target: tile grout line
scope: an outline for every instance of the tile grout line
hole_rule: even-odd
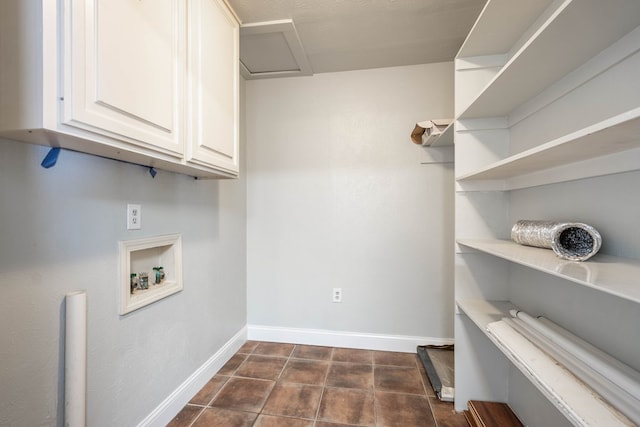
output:
[[[200,411],[197,415],[192,421],[189,425],[188,427],[190,427],[194,425],[196,421],[200,418],[206,409],[206,407],[202,407]]]
[[[378,426],[378,405],[376,397],[376,364],[375,353],[371,352],[372,364],[372,389],[373,399],[374,421],[374,426]]]
[[[263,412],[266,405],[278,384],[278,380],[279,380],[286,367],[289,363],[289,361],[297,345],[295,343],[292,349],[288,356],[286,357],[286,361],[277,376],[272,380],[268,380],[274,382],[273,386],[266,397],[252,425],[254,425],[262,415],[268,416],[269,414]],[[261,355],[267,357],[279,357],[272,355]],[[259,345],[259,343],[256,347],[256,350]]]
[[[200,418],[207,408],[213,408],[211,405],[215,399],[220,393],[234,375],[239,368],[242,363],[228,376],[224,375],[219,375],[217,371],[213,376],[224,376],[228,378],[220,388],[214,394],[209,402],[203,406],[201,405],[191,404],[191,406],[201,407],[200,411],[194,418],[188,426],[188,427],[192,427],[196,422]],[[233,355],[239,354],[238,351]],[[185,406],[190,405],[188,402]],[[240,353],[241,355],[245,353]],[[247,356],[248,359],[248,353]]]
[[[207,404],[206,403],[205,407],[212,407],[211,405],[230,380],[232,377],[233,376],[228,376],[224,383],[220,387],[214,394]],[[215,376],[213,377],[218,376],[217,372]],[[222,375],[219,376],[222,377]]]
[[[419,363],[421,363],[417,357],[415,363],[416,368],[418,371],[419,376],[425,392],[429,409],[432,415],[435,425],[434,427],[439,427],[439,421],[434,410],[431,397],[429,394],[429,386],[426,384],[425,379],[426,372],[424,376],[421,372]],[[437,395],[433,397],[437,399]]]
[[[248,362],[251,355],[257,355],[254,353],[260,344],[260,342],[257,342],[255,346],[253,348],[248,354],[247,352],[247,356],[243,362],[234,371],[230,379],[233,377],[239,378],[256,379],[254,378],[238,376],[235,375],[243,364]],[[265,399],[264,403],[260,409],[260,410],[256,415],[256,417],[252,424],[252,427],[257,422],[267,401],[273,390],[273,388]]]
[[[331,353],[329,357],[327,369],[323,383],[317,410],[314,419],[314,426],[316,426],[319,421],[318,419],[324,396],[327,385],[328,376],[331,369],[331,365],[333,362],[333,358],[335,347],[331,347]]]

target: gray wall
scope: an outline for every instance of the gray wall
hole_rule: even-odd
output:
[[[56,166],[46,171],[38,165],[48,150],[44,147],[0,140],[0,338],[0,426],[62,425],[62,408],[64,294],[70,291],[86,288],[88,296],[88,419],[91,426],[131,426],[137,424],[246,324],[246,247],[245,179],[224,181],[197,181],[190,177],[161,171],[152,180],[146,168],[63,150]],[[183,240],[184,291],[124,316],[118,316],[118,241],[181,232]],[[142,231],[126,231],[126,203],[140,203],[142,207]]]
[[[409,136],[416,122],[432,118],[452,117],[453,83],[452,63],[422,65],[315,75],[310,77],[247,81],[246,110],[247,114],[248,216],[248,321],[250,325],[442,338],[453,337],[453,305],[452,273],[453,237],[453,173],[451,165],[422,165],[420,161],[430,157],[425,149],[412,143]],[[333,286],[343,288],[343,304],[334,304],[331,300]]]

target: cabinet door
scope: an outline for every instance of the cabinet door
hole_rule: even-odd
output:
[[[189,162],[237,174],[238,170],[239,94],[239,33],[237,21],[221,0],[189,0],[188,5],[188,80],[189,108],[188,117],[189,129],[186,148],[187,158]]]
[[[64,105],[61,119],[64,124],[79,127],[178,157],[184,153],[182,131],[185,82],[184,77],[185,25],[184,2],[179,0],[67,0],[64,60]]]

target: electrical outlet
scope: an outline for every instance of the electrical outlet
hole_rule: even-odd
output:
[[[127,204],[127,230],[134,230],[141,229],[141,205],[135,204]]]
[[[335,303],[341,303],[342,301],[342,288],[333,288],[332,301]]]

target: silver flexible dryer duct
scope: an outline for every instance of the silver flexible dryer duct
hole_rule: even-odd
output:
[[[597,253],[601,246],[602,241],[601,236],[595,228],[585,223],[520,220],[513,227],[511,233],[511,239],[518,244],[551,249],[561,258],[573,261],[585,261]]]

